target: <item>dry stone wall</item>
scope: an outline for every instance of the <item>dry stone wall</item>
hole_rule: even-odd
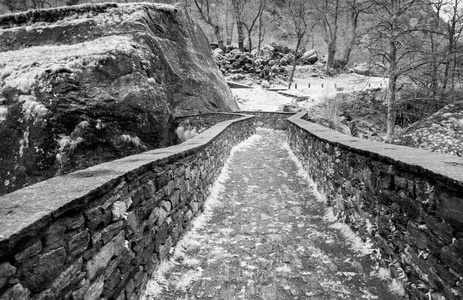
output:
[[[402,282],[411,299],[454,299],[463,299],[463,159],[406,147],[368,141],[344,135],[316,124],[301,119],[305,113],[301,113],[289,119],[289,144],[315,182],[320,192],[325,193],[327,197],[327,205],[332,207],[339,220],[346,222],[358,233],[365,238],[371,239],[380,250],[380,256],[383,266],[391,270],[391,274]]]
[[[260,127],[273,129],[280,130],[287,130],[288,126],[287,119],[296,114],[293,112],[275,112],[253,111],[240,111],[239,113],[252,115],[255,116],[254,120],[254,124],[256,127]]]
[[[0,197],[0,300],[45,299],[137,299],[144,290],[150,276],[162,259],[168,257],[171,249],[185,230],[190,226],[190,220],[201,211],[208,193],[208,188],[218,175],[233,145],[249,137],[254,131],[253,118],[248,116],[219,123],[199,136],[180,145],[142,153],[48,180]]]
[[[254,126],[257,127],[269,128],[279,130],[287,130],[287,118],[296,114],[292,112],[273,112],[251,111],[240,111],[235,113],[210,113],[186,116],[183,116],[175,118],[175,122],[178,128],[182,127],[185,131],[194,129],[199,133],[200,133],[216,124],[227,120],[231,120],[239,117],[245,114],[254,116]]]
[[[242,115],[238,114],[230,113],[207,113],[205,114],[200,114],[187,116],[183,116],[175,118],[175,122],[177,123],[178,127],[182,127],[186,129],[190,128],[195,129],[199,132],[201,132],[221,122],[238,118]]]

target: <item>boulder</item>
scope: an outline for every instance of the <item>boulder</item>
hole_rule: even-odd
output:
[[[282,111],[285,112],[299,112],[301,109],[297,103],[293,102],[294,103],[288,104],[283,105]]]
[[[318,61],[318,56],[316,51],[312,49],[303,53],[302,57],[299,60],[304,64],[311,64],[311,65]]]
[[[238,59],[242,53],[240,49],[236,48],[232,49],[229,53],[231,55],[235,57],[235,59]]]
[[[294,54],[290,53],[288,53],[284,55],[282,59],[284,59],[288,64],[292,65],[292,64],[294,60]]]
[[[0,194],[10,192],[31,183],[107,161],[155,148],[171,145],[176,142],[174,116],[214,111],[230,111],[239,109],[222,75],[212,58],[209,42],[201,30],[180,6],[143,3],[118,4],[108,3],[57,8],[0,16],[0,162]]]
[[[223,55],[224,54],[223,50],[219,48],[215,48],[212,52],[212,53],[214,60],[222,60],[224,58]]]
[[[245,64],[249,64],[253,62],[252,58],[247,55],[242,55],[241,58],[240,57],[242,63]]]
[[[366,63],[359,63],[361,64],[357,64],[352,68],[352,72],[358,74],[368,76],[371,74],[370,71],[370,65]]]
[[[282,54],[286,54],[289,53],[290,49],[286,46],[284,46],[280,45],[275,42],[272,42],[270,45],[275,49],[273,50]]]
[[[261,51],[261,56],[268,58],[272,58],[274,53],[274,48],[270,45],[266,44],[262,46]]]
[[[372,76],[379,77],[383,75],[383,71],[386,67],[381,67],[381,64],[375,64],[375,65],[367,63],[359,63],[354,66],[350,71],[357,74],[368,76]]]
[[[269,87],[270,89],[270,84],[267,80],[263,80],[261,84],[262,88],[268,89]]]
[[[226,45],[226,51],[229,52],[235,49],[238,49],[239,47],[237,43],[231,43],[230,45]]]

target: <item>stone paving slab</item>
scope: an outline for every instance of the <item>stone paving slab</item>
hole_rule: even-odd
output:
[[[332,220],[321,199],[316,194],[291,156],[284,132],[258,129],[257,133],[241,146],[241,151],[236,151],[222,173],[216,186],[208,200],[205,212],[195,221],[192,229],[178,243],[170,261],[162,263],[147,287],[146,299],[180,299],[184,300],[203,299],[323,299],[401,299],[398,295],[391,293],[386,283],[373,275],[375,268],[370,256],[375,254],[367,245],[345,237],[345,226]]]

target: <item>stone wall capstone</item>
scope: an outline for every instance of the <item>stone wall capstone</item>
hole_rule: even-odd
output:
[[[411,299],[450,299],[463,299],[463,158],[427,152],[423,150],[358,139],[301,119],[305,113],[299,113],[289,119],[289,140],[290,146],[316,184],[318,189],[327,196],[327,205],[332,207],[339,220],[348,223],[352,229],[365,238],[373,240],[380,251],[380,259],[383,265],[391,270],[391,274],[402,282],[406,291]]]
[[[0,300],[45,299],[137,299],[144,291],[147,281],[162,259],[165,259],[182,234],[190,225],[190,220],[202,210],[210,186],[218,175],[232,147],[250,136],[255,130],[253,117],[245,116],[217,124],[197,137],[179,145],[150,151],[109,162],[63,176],[53,178],[0,197]]]

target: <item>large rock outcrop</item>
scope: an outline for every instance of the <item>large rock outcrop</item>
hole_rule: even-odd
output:
[[[214,111],[231,111],[237,108],[230,91],[212,58],[207,39],[201,30],[180,7],[156,4],[112,4],[86,5],[43,10],[0,16],[0,195],[9,192],[31,183],[99,163],[146,150],[170,145],[176,142],[171,125],[174,116]]]

